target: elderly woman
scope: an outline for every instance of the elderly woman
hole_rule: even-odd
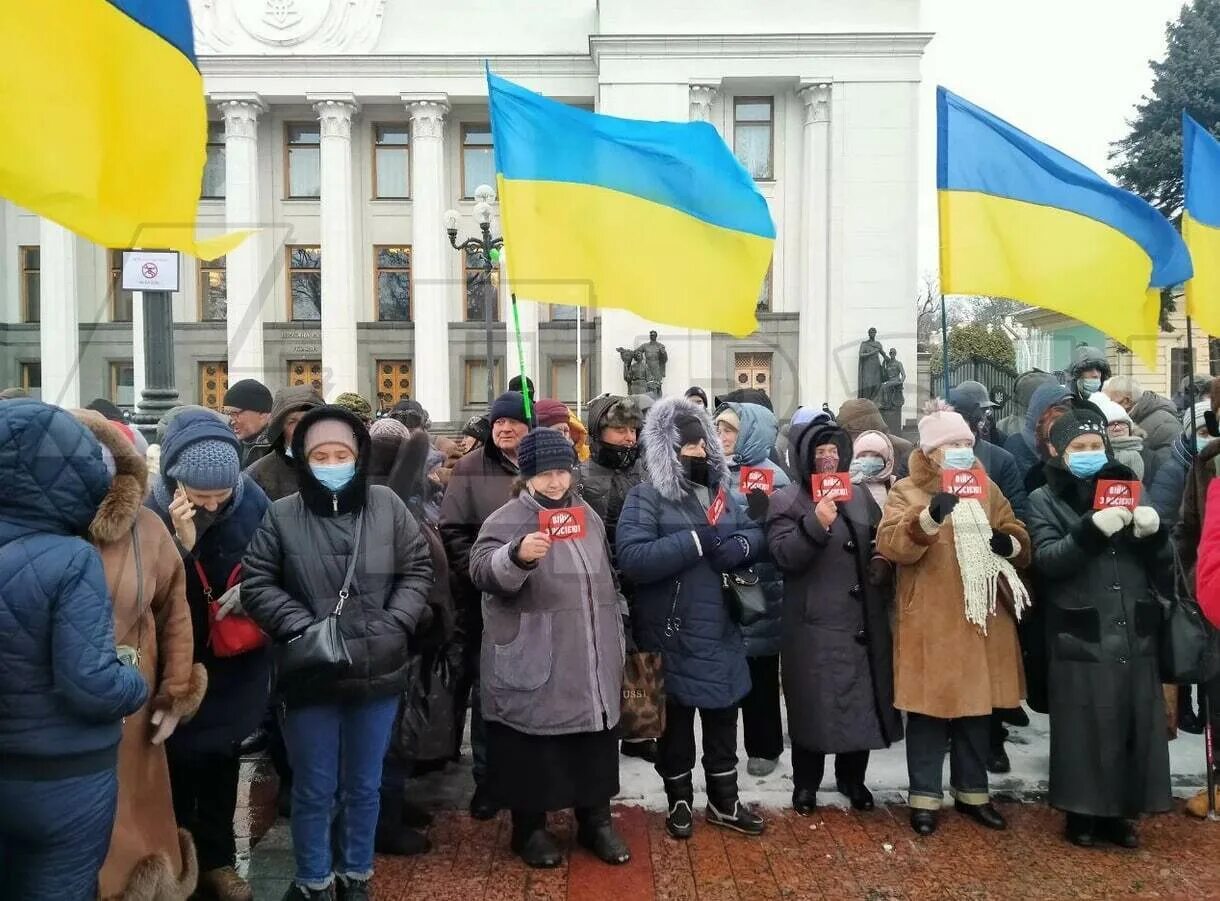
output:
[[[895,451],[890,437],[880,431],[871,430],[860,433],[852,444],[852,455],[849,470],[853,484],[862,486],[878,508],[884,508],[890,491],[897,480],[894,475]]]
[[[1029,599],[1015,568],[1028,565],[1031,541],[999,489],[980,475],[982,495],[963,498],[944,490],[941,474],[976,468],[973,432],[960,414],[941,408],[926,415],[919,423],[920,446],[910,457],[910,475],[896,484],[888,499],[877,539],[877,551],[897,566],[897,617],[894,643],[895,707],[908,713],[906,738],[912,827],[920,836],[934,833],[942,800],[942,774],[946,749],[951,754],[951,787],[957,809],[990,829],[1006,829],[1006,822],[990,802],[986,764],[989,747],[989,719],[993,709],[1018,707],[1025,691],[1016,624]]]
[[[620,714],[626,604],[617,586],[602,522],[572,489],[576,456],[571,444],[558,431],[539,427],[520,442],[517,494],[486,521],[470,555],[472,583],[483,592],[482,709],[487,728],[489,784],[497,804],[512,810],[512,849],[531,867],[555,867],[563,861],[559,846],[546,827],[546,813],[575,807],[578,842],[608,864],[623,864],[629,859],[629,849],[613,828],[609,805],[619,786],[615,728]],[[585,522],[583,534],[561,539],[542,523],[543,511],[580,511]]]

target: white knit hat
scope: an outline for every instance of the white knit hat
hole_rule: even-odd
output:
[[[1089,399],[1090,403],[1102,413],[1109,425],[1118,422],[1123,422],[1134,428],[1134,423],[1127,411],[1119,404],[1111,399],[1103,392],[1095,392]]]

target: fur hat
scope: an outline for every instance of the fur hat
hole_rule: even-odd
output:
[[[918,423],[919,442],[921,450],[926,454],[930,454],[938,448],[955,441],[965,441],[974,442],[975,437],[970,427],[961,415],[938,400],[933,402],[932,408]]]
[[[573,469],[577,464],[576,453],[570,442],[559,433],[550,428],[538,428],[529,432],[521,442],[518,452],[518,462],[521,475],[527,478],[535,476],[542,472],[553,470]]]
[[[601,427],[622,428],[631,428],[640,429],[643,424],[643,417],[635,401],[629,397],[622,397],[613,403],[607,410],[601,422]]]

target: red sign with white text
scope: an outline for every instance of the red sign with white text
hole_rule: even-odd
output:
[[[707,520],[710,525],[715,526],[724,513],[728,502],[728,498],[725,489],[721,487],[707,510]]]
[[[1132,509],[1139,505],[1142,489],[1141,483],[1137,481],[1115,480],[1103,480],[1098,480],[1094,500],[1094,510],[1100,510],[1113,507]]]
[[[823,500],[828,499],[835,502],[847,502],[852,499],[854,487],[849,473],[814,473],[811,478],[811,494],[814,502],[819,503]]]
[[[941,483],[942,491],[956,496],[961,499],[968,499],[979,500],[987,496],[988,490],[988,485],[985,471],[981,469],[946,469],[942,471]]]
[[[760,490],[770,496],[774,491],[774,473],[771,469],[751,467],[743,467],[740,472],[740,489],[743,494],[748,494],[755,490]]]
[[[586,515],[584,507],[572,507],[559,509],[543,509],[539,511],[539,530],[547,535],[553,540],[573,540],[585,537],[586,531]]]

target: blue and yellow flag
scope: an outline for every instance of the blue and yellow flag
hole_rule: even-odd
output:
[[[1183,112],[1183,150],[1184,206],[1181,224],[1183,238],[1190,251],[1195,274],[1186,284],[1186,311],[1209,335],[1220,335],[1220,143],[1191,117]]]
[[[625,309],[657,322],[742,336],[755,330],[757,298],[772,257],[775,232],[767,205],[751,178],[709,123],[646,122],[601,115],[556,102],[488,73],[488,83],[498,187],[509,277],[515,289],[534,301]]]
[[[206,114],[201,75],[196,65],[189,0],[3,0],[0,4],[0,195],[105,247],[175,248],[210,260],[239,245],[245,233],[197,242],[195,225],[206,146]]]
[[[1107,333],[1155,367],[1160,288],[1184,282],[1192,273],[1189,253],[1174,227],[1158,211],[1136,195],[1116,187],[1080,163],[943,88],[938,88],[938,176],[941,282],[944,293],[1007,297],[1070,316]]]

